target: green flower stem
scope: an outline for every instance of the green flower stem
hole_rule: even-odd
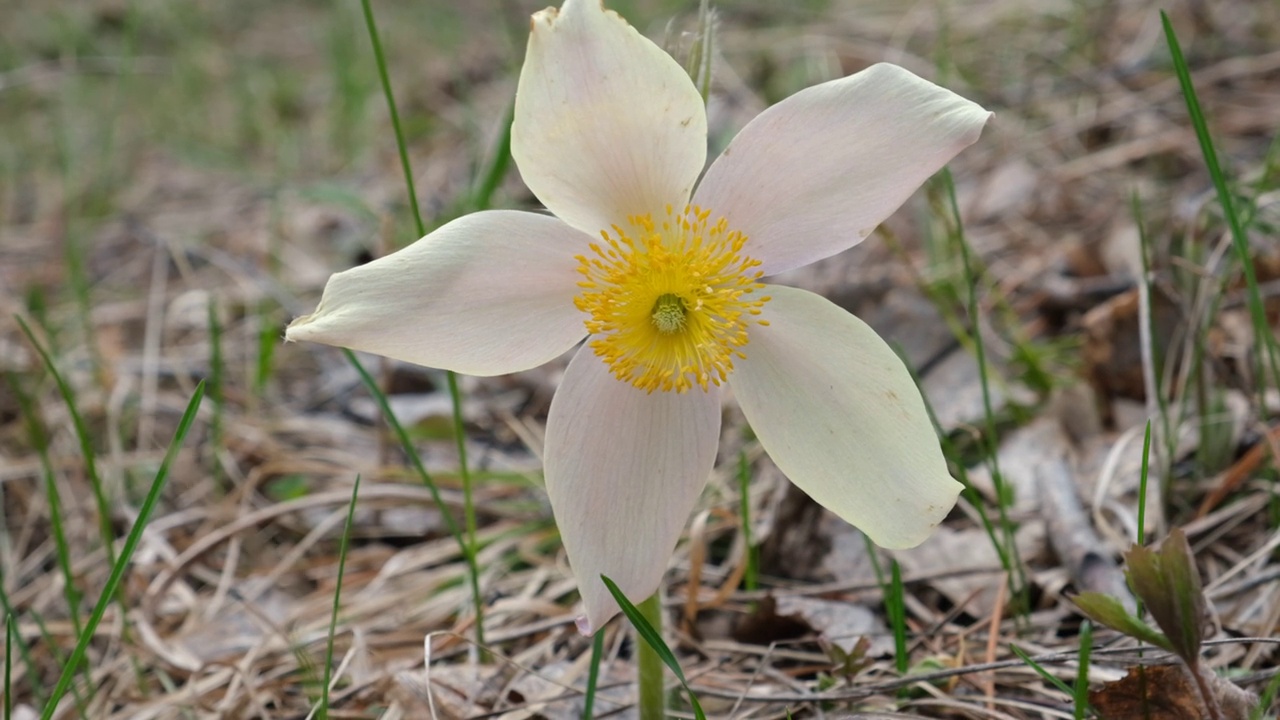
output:
[[[638,703],[640,720],[661,720],[666,717],[666,704],[664,664],[655,650],[648,643],[637,640],[636,644],[639,696]],[[663,622],[660,592],[637,604],[637,608],[654,629],[660,635]]]

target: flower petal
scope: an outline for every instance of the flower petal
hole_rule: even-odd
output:
[[[485,211],[456,219],[407,247],[369,263],[331,276],[315,313],[295,320],[286,331],[286,339],[311,341],[369,352],[413,363],[476,375],[506,374],[538,366],[562,354],[585,336],[584,317],[572,303],[578,291],[575,254],[584,251],[591,239],[552,217],[516,211]]]
[[[695,194],[694,203],[728,220],[731,227],[749,236],[746,252],[760,261],[766,276],[798,267],[847,249],[865,238],[931,176],[961,150],[976,141],[991,112],[892,64],[878,64],[851,76],[804,89],[755,117],[711,166]]]
[[[585,607],[585,617],[578,620],[580,631],[590,635],[618,612],[618,606],[600,579],[601,573],[609,576],[634,603],[656,592],[674,548],[715,462],[720,424],[719,389],[647,393],[615,378],[605,363],[585,347],[571,361],[549,410],[545,448],[545,480],[552,507]]]
[[[706,120],[702,98],[679,63],[614,13],[603,10],[599,0],[567,0],[559,11],[551,7],[534,15],[526,58],[518,84],[511,142],[512,154],[527,186],[548,209],[571,225],[594,236],[633,215],[661,212],[666,205],[683,207],[705,162]]]
[[[866,533],[876,544],[893,549],[921,544],[952,507],[962,486],[951,478],[921,397],[906,368],[887,344],[866,324],[820,296],[793,288],[770,286],[766,290],[772,298],[763,309],[770,326],[752,328],[749,342],[729,381],[758,439],[780,469],[813,499]]]

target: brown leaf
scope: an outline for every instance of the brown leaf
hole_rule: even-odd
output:
[[[1108,720],[1199,720],[1205,716],[1197,693],[1184,668],[1179,665],[1133,666],[1121,680],[1105,684],[1101,689],[1089,692],[1089,702],[1100,715]]]
[[[776,610],[777,615],[802,622],[819,635],[819,639],[846,653],[853,653],[863,638],[875,638],[874,642],[862,650],[878,658],[891,654],[895,648],[887,627],[878,615],[865,606],[857,603],[816,598],[785,596],[777,599]]]

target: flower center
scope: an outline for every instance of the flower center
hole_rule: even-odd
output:
[[[668,335],[678,332],[686,326],[686,307],[684,301],[677,295],[670,293],[666,293],[658,297],[653,307],[653,312],[651,318],[653,324],[661,334]]]
[[[741,349],[748,343],[748,323],[769,324],[758,316],[769,297],[757,294],[763,287],[759,261],[741,253],[748,237],[730,229],[724,217],[710,225],[710,212],[694,206],[675,214],[669,206],[659,225],[648,215],[629,217],[625,228],[617,225],[601,233],[604,242],[590,244],[591,253],[578,256],[581,292],[574,304],[589,316],[584,325],[593,336],[588,345],[608,365],[616,378],[648,392],[656,390],[683,392],[696,385],[705,390],[724,381],[733,368],[733,357],[746,358]]]

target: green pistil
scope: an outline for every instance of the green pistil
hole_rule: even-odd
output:
[[[685,301],[675,294],[667,293],[658,297],[653,307],[651,319],[656,329],[664,335],[671,335],[685,328],[687,311]]]

